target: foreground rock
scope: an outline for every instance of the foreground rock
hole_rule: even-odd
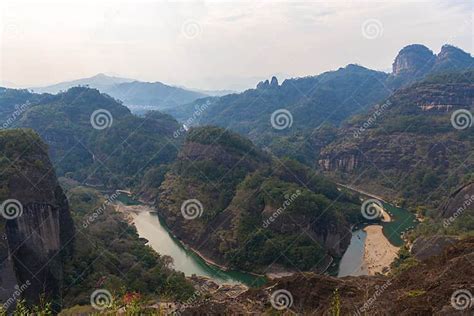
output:
[[[444,251],[442,255],[421,262],[396,276],[370,276],[335,278],[311,273],[299,274],[289,277],[276,280],[266,287],[248,290],[234,299],[218,299],[212,298],[207,302],[190,307],[183,311],[183,315],[210,314],[255,314],[270,313],[273,308],[271,302],[271,295],[279,290],[289,291],[279,293],[289,293],[292,303],[286,311],[290,314],[317,315],[331,315],[335,308],[340,310],[340,315],[409,315],[472,315],[474,307],[467,302],[461,300],[451,303],[451,299],[454,293],[473,294],[474,277],[472,273],[474,262],[474,237],[456,243]]]
[[[447,247],[455,244],[458,238],[454,236],[443,236],[435,235],[437,236],[424,237],[420,237],[416,239],[411,247],[410,252],[416,259],[421,260],[425,260],[431,257],[441,255]]]

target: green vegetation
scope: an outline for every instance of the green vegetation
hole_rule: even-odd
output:
[[[33,170],[37,174],[47,175],[51,170],[51,165],[37,159],[45,154],[46,148],[37,134],[31,130],[16,129],[12,130],[0,130],[0,202],[11,198],[10,190],[9,188],[12,183],[12,179],[18,175],[18,169],[25,173],[29,170]],[[3,260],[9,255],[8,245],[6,239],[2,238],[0,241],[0,259]],[[0,232],[1,236],[6,236],[5,225],[6,221],[4,217],[0,215]]]
[[[209,145],[219,145],[224,147],[234,153],[239,154],[252,154],[256,156],[257,152],[252,143],[248,140],[244,138],[240,137],[234,133],[227,131],[217,127],[212,126],[208,126],[204,128],[192,128],[187,137],[187,142],[194,142]]]
[[[52,167],[37,159],[47,150],[45,146],[37,134],[31,130],[17,129],[12,130],[0,130],[0,169],[2,172],[0,175],[0,200],[7,199],[9,195],[8,188],[8,182],[14,174],[18,173],[18,169],[24,170],[33,169],[40,173],[46,174],[51,170],[48,170]]]
[[[414,258],[410,253],[409,248],[408,250],[407,246],[402,246],[399,251],[397,257],[391,265],[391,274],[396,276],[405,271],[419,264],[419,261]]]
[[[333,294],[331,302],[331,315],[334,316],[340,316],[341,314],[341,304],[339,292],[339,289],[336,288],[333,293]]]
[[[410,290],[407,294],[407,296],[412,297],[416,297],[426,294],[426,291],[424,290]]]
[[[353,136],[355,130],[360,129],[371,115],[360,116],[352,119],[333,142],[323,148],[320,156],[333,164],[328,172],[341,181],[352,182],[357,180],[357,184],[369,187],[375,193],[380,192],[404,200],[406,206],[421,206],[432,209],[439,208],[443,199],[461,185],[474,180],[474,158],[471,154],[474,137],[471,129],[455,129],[451,123],[451,116],[456,109],[470,109],[474,88],[472,79],[474,71],[440,75],[397,91],[388,100],[390,104],[383,113],[357,137]],[[337,166],[337,161],[343,159],[354,159],[357,163],[354,169],[348,170]]]
[[[232,207],[237,207],[242,210],[251,210],[240,213],[242,217],[237,230],[237,240],[244,241],[237,247],[227,252],[226,257],[232,265],[238,268],[249,270],[256,264],[263,266],[271,264],[279,264],[289,267],[296,267],[302,270],[317,269],[324,265],[324,259],[327,253],[322,236],[317,241],[305,234],[301,234],[301,228],[310,225],[310,230],[317,235],[324,234],[325,228],[340,223],[357,222],[360,218],[360,207],[349,196],[338,193],[333,183],[309,172],[300,178],[295,178],[296,165],[303,170],[307,168],[291,160],[286,160],[283,168],[270,169],[266,173],[258,172],[248,176],[240,186],[236,195],[242,194],[248,198],[233,202]],[[312,177],[306,188],[301,185],[298,179],[305,179],[305,177]],[[339,197],[338,201],[331,200]]]
[[[468,70],[464,71],[452,71],[441,73],[434,74],[427,77],[424,81],[424,83],[441,84],[446,84],[473,83],[474,81],[474,70]]]
[[[50,155],[57,174],[73,178],[79,182],[97,186],[118,187],[136,187],[140,185],[141,179],[148,169],[172,162],[176,156],[179,140],[173,138],[173,134],[179,127],[178,123],[169,115],[156,112],[147,113],[144,117],[137,117],[131,114],[129,109],[122,105],[116,100],[96,90],[83,87],[76,87],[53,96],[46,94],[40,95],[21,90],[4,89],[0,96],[0,111],[4,111],[5,117],[14,115],[15,105],[28,101],[29,105],[11,121],[8,127],[33,128],[49,146]],[[106,119],[111,123],[111,127],[100,130],[94,129],[91,123],[91,116],[95,110],[106,110],[112,115]]]
[[[31,307],[26,304],[25,300],[21,299],[16,302],[15,309],[8,314],[2,304],[0,307],[0,316],[5,316],[9,315],[18,316],[27,316],[31,315],[40,316],[50,316],[54,315],[51,307],[51,303],[45,303],[43,302],[36,306]]]
[[[104,207],[105,199],[95,190],[78,187],[68,193],[74,219],[78,233],[76,237],[74,257],[66,264],[64,275],[63,298],[65,306],[82,305],[89,303],[91,293],[97,288],[103,288],[113,293],[137,292],[147,299],[155,298],[170,298],[178,300],[185,300],[195,292],[192,286],[185,278],[183,273],[174,271],[171,267],[172,259],[168,257],[159,255],[139,239],[135,228],[126,223],[119,214],[115,212],[111,206]],[[98,210],[104,209],[103,213]],[[98,216],[93,216],[95,212]]]
[[[232,268],[253,271],[272,264],[304,270],[324,270],[330,255],[337,256],[342,255],[336,250],[329,250],[325,243],[328,227],[341,233],[349,230],[349,224],[361,221],[359,201],[357,197],[338,191],[336,185],[297,161],[286,159],[274,161],[242,137],[215,127],[194,128],[190,133],[180,154],[163,181],[159,191],[167,193],[161,195],[157,207],[162,210],[167,225],[181,238],[192,245],[197,239],[206,238],[206,246],[212,249],[216,256]],[[181,211],[181,203],[192,198],[198,199],[203,205],[203,211],[200,217],[191,221],[184,220]],[[307,227],[308,234],[302,233],[301,227]],[[209,227],[217,230],[208,236]],[[232,218],[232,225],[225,222],[227,218]]]
[[[387,96],[387,92],[382,83],[386,78],[387,74],[371,70],[355,65],[347,65],[349,66],[315,76],[286,80],[279,86],[266,86],[262,85],[256,89],[251,89],[239,94],[232,94],[217,98],[208,98],[209,107],[200,118],[200,123],[220,126],[231,129],[247,136],[258,144],[268,145],[275,138],[290,135],[299,130],[311,130],[318,127],[324,122],[338,124],[353,114],[364,109],[370,105]],[[290,130],[278,131],[272,128],[270,121],[271,114],[275,111],[284,108],[291,112],[294,124]],[[197,100],[194,104],[201,104],[203,100]],[[191,109],[194,107],[184,107],[183,109]]]

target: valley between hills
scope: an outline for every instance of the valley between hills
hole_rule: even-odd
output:
[[[18,315],[161,314],[196,315],[274,314],[359,315],[454,315],[472,312],[471,302],[460,306],[456,294],[468,299],[474,280],[472,270],[474,259],[474,169],[472,116],[474,103],[474,57],[456,47],[445,44],[437,55],[423,45],[414,44],[401,49],[389,74],[353,64],[314,76],[288,79],[280,84],[276,78],[261,82],[253,89],[221,96],[210,96],[169,87],[93,76],[96,88],[80,85],[52,94],[20,89],[0,88],[0,115],[7,118],[0,131],[0,200],[2,204],[0,252],[0,300],[4,303],[1,313]],[[137,103],[138,94],[142,104],[157,105],[152,111],[131,111],[129,103]],[[178,93],[181,97],[161,103],[169,94]]]

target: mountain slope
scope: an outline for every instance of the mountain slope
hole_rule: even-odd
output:
[[[248,137],[259,145],[267,146],[276,151],[282,142],[286,142],[285,138],[300,135],[307,137],[323,124],[337,126],[355,114],[367,111],[370,107],[383,100],[399,88],[443,72],[462,71],[474,69],[474,58],[456,47],[444,45],[438,55],[423,45],[415,44],[403,48],[394,60],[392,74],[387,74],[355,65],[351,65],[315,76],[285,80],[280,86],[276,78],[261,82],[254,88],[241,93],[214,98],[200,99],[191,104],[174,109],[172,113],[183,121],[198,114],[192,125],[215,125],[230,129]],[[209,104],[202,114],[195,110],[205,103]],[[300,142],[300,147],[308,145]]]
[[[118,197],[117,191],[107,197],[90,188],[75,187],[64,193],[58,182],[52,165],[47,154],[47,147],[36,133],[28,129],[0,130],[0,208],[1,212],[0,221],[0,299],[3,305],[0,312],[12,313],[20,298],[26,301],[23,312],[17,309],[14,314],[32,315],[33,306],[40,307],[45,313],[49,302],[54,313],[77,304],[87,304],[98,299],[92,295],[98,288],[114,295],[103,299],[115,300],[118,306],[127,306],[131,303],[126,297],[132,293],[140,293],[144,299],[158,299],[165,296],[178,301],[188,300],[194,293],[192,285],[181,272],[173,271],[171,258],[156,253],[139,238],[135,228],[126,222],[123,215],[117,212],[112,204]],[[94,308],[88,308],[87,313],[98,313]]]
[[[235,134],[213,127],[191,129],[177,160],[167,174],[159,189],[159,197],[156,204],[160,214],[175,235],[204,255],[221,264],[245,270],[264,272],[263,268],[269,266],[271,270],[281,268],[324,271],[335,257],[340,257],[349,244],[351,234],[349,224],[359,221],[360,212],[357,199],[339,192],[334,184],[314,174],[307,168],[293,161],[276,162],[253,146],[251,142]]]
[[[107,87],[102,91],[120,100],[126,105],[135,113],[143,113],[150,110],[156,110],[165,111],[207,96],[203,93],[186,90],[182,88],[166,85],[160,82],[152,82],[154,83],[134,81],[119,84]]]
[[[168,115],[157,112],[151,112],[144,117],[138,117],[131,114],[130,110],[107,95],[101,94],[98,90],[82,87],[77,87],[56,95],[41,95],[33,94],[20,90],[8,90],[0,95],[0,109],[11,109],[11,95],[18,94],[21,101],[28,100],[28,105],[12,122],[8,127],[14,126],[32,128],[47,142],[53,163],[59,176],[67,176],[91,185],[129,187],[139,184],[143,175],[150,168],[169,163],[176,157],[178,140],[173,133],[180,128],[175,120]]]
[[[387,75],[383,73],[374,71],[355,65],[350,65],[336,71],[324,73],[318,76],[285,80],[280,86],[274,77],[271,82],[260,82],[256,89],[248,90],[240,94],[234,94],[212,99],[209,108],[205,111],[200,119],[200,124],[210,124],[229,128],[249,137],[259,143],[268,142],[268,138],[278,135],[287,134],[288,130],[278,130],[272,127],[271,116],[274,111],[281,109],[287,109],[292,115],[292,124],[291,131],[317,127],[326,121],[337,125],[351,115],[360,111],[378,100],[387,96],[389,91],[382,85]]]
[[[469,54],[456,47],[449,45],[443,45],[440,52],[436,57],[436,60],[431,71],[432,75],[437,73],[459,71],[474,68],[474,58]]]
[[[139,293],[144,300],[152,299],[157,300],[165,296],[180,301],[189,299],[194,294],[194,289],[182,272],[173,270],[171,258],[158,254],[140,239],[134,226],[127,222],[122,214],[116,211],[113,203],[118,197],[118,193],[114,192],[108,197],[91,188],[75,187],[67,192],[77,233],[76,246],[73,256],[66,262],[64,272],[64,283],[62,288],[63,302],[63,308],[67,308],[77,305],[90,305],[91,295],[98,286],[112,293],[117,306],[122,306],[131,303],[125,300],[130,293]],[[96,309],[90,308],[86,314],[98,313]]]
[[[322,149],[319,159],[319,165],[324,170],[341,181],[356,181],[355,185],[363,185],[372,189],[374,193],[389,196],[394,196],[423,205],[439,206],[443,196],[447,196],[453,190],[474,176],[472,173],[474,160],[472,153],[473,136],[472,129],[468,127],[472,120],[474,100],[474,71],[459,73],[455,73],[430,78],[425,81],[400,90],[393,95],[384,103],[367,115],[363,115],[353,119],[348,125],[339,131],[335,140]],[[460,115],[461,121],[453,121],[455,116]],[[462,121],[463,116],[468,121]]]

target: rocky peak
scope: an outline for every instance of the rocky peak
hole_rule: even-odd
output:
[[[270,86],[273,87],[278,87],[279,85],[278,79],[274,76],[271,79]]]
[[[432,67],[435,61],[435,56],[432,51],[423,45],[418,44],[414,44],[405,47],[400,51],[395,60],[392,66],[394,75],[410,74],[412,75],[419,76],[424,74],[428,72]]]
[[[262,81],[258,83],[256,88],[259,89],[265,89],[269,87],[270,85],[269,80],[264,80],[266,81]]]
[[[434,67],[434,70],[439,72],[449,70],[457,70],[473,68],[474,66],[474,59],[471,55],[456,47],[451,45],[443,45],[439,54],[437,55],[436,60]]]
[[[279,87],[279,83],[277,78],[274,76],[273,75],[270,81],[269,80],[261,81],[258,83],[256,88],[258,89],[262,89],[275,88]]]
[[[439,54],[437,55],[438,59],[458,57],[459,58],[463,58],[472,59],[471,55],[456,47],[448,44],[444,44],[446,45],[443,45]]]

